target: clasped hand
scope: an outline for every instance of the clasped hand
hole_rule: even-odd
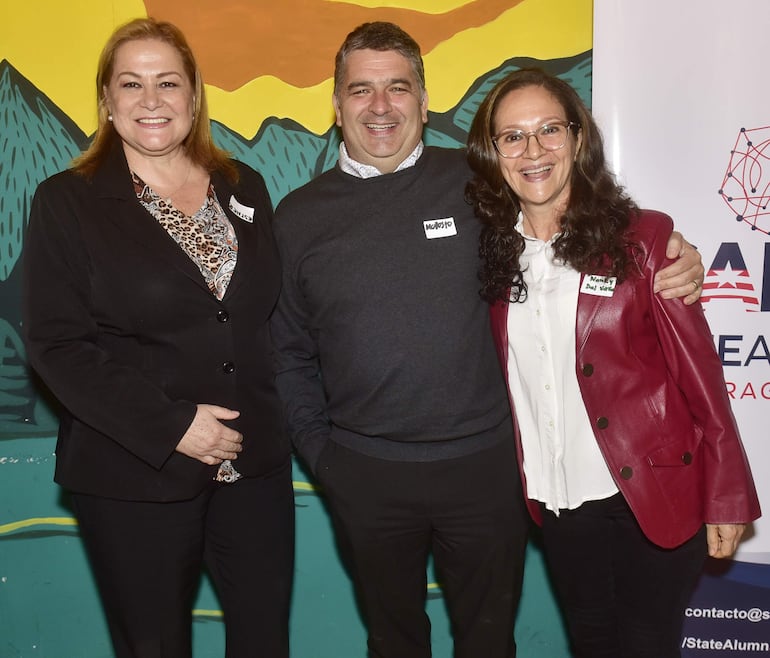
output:
[[[241,433],[225,425],[221,420],[233,420],[239,416],[240,412],[215,405],[203,404],[198,404],[195,417],[176,447],[176,451],[209,465],[216,465],[227,459],[235,461],[242,450],[243,437]]]

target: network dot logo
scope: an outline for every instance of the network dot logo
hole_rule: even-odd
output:
[[[733,214],[735,221],[747,224],[752,231],[757,231],[766,235],[770,234],[770,155],[770,126],[756,128],[741,128],[736,139],[721,186],[718,192]]]

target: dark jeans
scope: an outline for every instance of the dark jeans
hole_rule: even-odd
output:
[[[228,658],[288,658],[288,619],[294,556],[294,506],[290,463],[279,471],[263,478],[245,478],[232,484],[213,484],[193,500],[167,503],[123,501],[73,493],[72,501],[102,601],[117,658],[183,658],[191,656],[191,611],[204,562],[218,593],[224,615]]]
[[[575,510],[561,510],[559,517],[543,509],[543,538],[549,567],[566,616],[575,658],[678,658],[684,610],[701,571],[707,552],[704,526],[694,537],[675,549],[667,550],[654,545],[645,537],[620,493],[607,499],[585,503]]]
[[[432,553],[451,621],[456,658],[514,658],[513,628],[521,587],[525,549],[529,525],[517,472],[513,441],[508,441],[469,456],[432,462],[395,462],[368,457],[331,442],[321,453],[318,472],[330,503],[341,550],[354,580],[368,629],[368,645],[370,658],[427,658],[431,656],[429,619],[426,614],[426,559]]]

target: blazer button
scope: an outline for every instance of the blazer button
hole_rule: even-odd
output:
[[[693,462],[693,457],[691,453],[689,452],[685,452],[682,456],[682,461],[685,465],[689,465]]]
[[[588,363],[582,366],[582,374],[587,377],[591,377],[594,372],[594,368],[592,364]]]
[[[229,314],[226,310],[222,309],[217,312],[216,316],[217,320],[221,323],[225,323],[229,321]]]
[[[621,478],[625,480],[629,480],[632,478],[633,474],[633,469],[629,466],[625,466],[621,468],[620,473]]]
[[[599,417],[596,422],[597,427],[600,429],[605,429],[608,427],[609,423],[608,419],[605,417]]]
[[[225,374],[230,374],[234,372],[235,370],[235,365],[232,361],[223,362],[222,369]]]

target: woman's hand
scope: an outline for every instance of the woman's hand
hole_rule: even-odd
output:
[[[678,259],[673,263],[655,274],[654,291],[666,299],[684,297],[683,302],[687,305],[697,302],[701,295],[705,272],[700,255],[695,248],[684,239],[680,232],[674,231],[671,235],[667,244],[666,256],[671,259]]]
[[[235,460],[242,449],[243,436],[238,432],[224,425],[220,420],[231,420],[237,418],[240,412],[215,405],[203,404],[198,404],[196,414],[191,424],[176,447],[176,451],[209,465],[217,465],[226,459]]]
[[[745,524],[706,524],[707,534],[708,553],[710,557],[719,558],[731,557],[735,552],[741,537],[745,529]]]

